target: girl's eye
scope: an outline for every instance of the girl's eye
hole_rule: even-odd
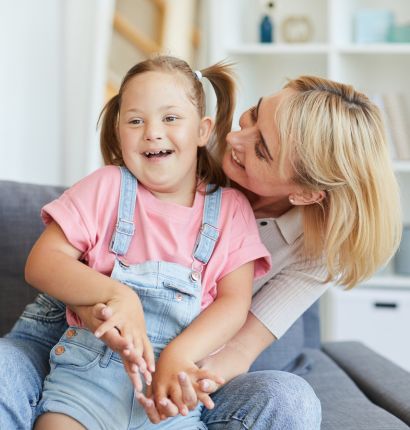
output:
[[[260,147],[261,143],[259,142],[258,141],[255,145],[255,154],[257,158],[262,160],[266,160],[266,159],[265,155],[261,152]]]
[[[133,119],[129,121],[130,124],[135,125],[139,125],[143,123],[143,120],[139,118],[135,119]]]
[[[177,116],[173,115],[167,115],[165,118],[165,122],[173,122],[177,120]]]

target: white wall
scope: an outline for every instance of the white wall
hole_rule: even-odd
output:
[[[111,35],[114,0],[66,0],[62,1],[48,0],[0,0],[0,53],[1,57],[0,78],[0,152],[0,179],[5,179],[43,183],[69,185],[100,165],[97,133],[95,127],[99,112],[103,104],[108,51]]]

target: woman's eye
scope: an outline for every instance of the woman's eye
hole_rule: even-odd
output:
[[[165,118],[165,122],[174,122],[177,118],[177,116],[173,115],[167,115]]]
[[[250,115],[254,123],[255,122],[257,121],[257,113],[256,106],[254,106],[249,109]]]
[[[266,159],[265,155],[261,152],[260,147],[261,143],[259,142],[258,141],[255,145],[255,154],[257,157],[258,158],[262,160],[266,160]]]

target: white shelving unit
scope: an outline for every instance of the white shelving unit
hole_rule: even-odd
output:
[[[275,42],[270,44],[258,43],[258,31],[264,2],[260,0],[208,0],[208,20],[210,24],[208,46],[208,58],[210,63],[225,59],[235,62],[240,91],[235,121],[240,113],[253,104],[262,96],[279,90],[288,79],[304,74],[312,74],[351,84],[368,95],[375,94],[401,92],[410,110],[410,87],[408,83],[410,72],[410,44],[396,43],[356,44],[354,40],[354,15],[357,10],[368,8],[388,9],[394,11],[398,25],[410,21],[410,2],[406,0],[292,0],[276,0],[273,14]],[[324,300],[325,305],[336,312],[324,312],[325,339],[357,338],[363,341],[401,364],[403,360],[398,359],[401,355],[410,361],[410,351],[399,350],[404,347],[400,338],[404,323],[410,326],[410,311],[405,316],[401,309],[408,309],[410,298],[410,277],[400,276],[394,272],[392,262],[383,274],[378,274],[370,280],[349,293],[336,292],[330,300]],[[285,43],[281,35],[281,24],[285,18],[292,15],[306,15],[312,23],[314,30],[311,40],[305,43],[293,44]],[[403,219],[405,224],[410,224],[410,160],[393,160],[402,193]],[[383,349],[383,340],[376,342],[371,325],[362,324],[363,330],[357,330],[367,312],[378,322],[382,328],[384,320],[391,331],[389,341]],[[394,297],[398,293],[396,312],[400,317],[394,318],[395,313],[389,308],[383,313],[380,308],[373,308],[371,297],[385,293]],[[369,297],[368,308],[361,296],[363,290]],[[354,322],[346,326],[345,320],[339,316],[344,314]],[[339,303],[341,307],[336,310],[335,303]],[[362,306],[351,306],[356,302]],[[358,313],[350,312],[351,308]]]

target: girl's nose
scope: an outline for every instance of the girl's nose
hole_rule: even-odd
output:
[[[163,136],[162,128],[160,124],[152,123],[147,123],[145,124],[144,133],[144,140],[149,141],[153,141],[162,140]]]

